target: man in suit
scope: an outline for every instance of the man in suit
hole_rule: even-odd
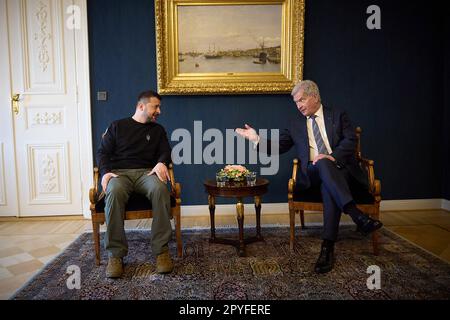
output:
[[[295,145],[301,164],[297,179],[300,189],[306,190],[311,187],[320,187],[323,201],[324,230],[322,236],[323,241],[320,254],[315,266],[315,272],[320,273],[325,273],[332,270],[334,263],[334,244],[337,239],[341,212],[348,214],[356,224],[360,232],[366,235],[382,227],[382,223],[364,214],[358,209],[350,191],[349,183],[354,182],[367,189],[368,185],[366,176],[359,165],[355,157],[356,141],[355,131],[346,112],[328,109],[321,104],[321,99],[318,87],[313,81],[305,80],[298,83],[294,88],[291,94],[301,115],[293,119],[289,127],[280,134],[279,149],[280,154],[287,151]],[[255,130],[246,124],[244,128],[235,129],[237,133],[253,142],[259,146],[260,139]],[[271,142],[266,142],[268,147],[267,153],[271,153]]]
[[[168,244],[172,235],[170,203],[170,194],[166,184],[169,177],[167,166],[171,161],[171,150],[165,129],[160,125],[156,121],[161,112],[161,96],[153,91],[145,91],[138,96],[135,112],[133,116],[113,122],[102,136],[102,141],[97,153],[97,157],[100,173],[102,177],[101,184],[105,194],[105,213],[107,229],[105,235],[105,248],[108,252],[109,258],[106,270],[106,276],[110,278],[116,278],[121,276],[123,272],[123,257],[127,255],[128,247],[124,229],[124,221],[125,207],[132,192],[136,192],[144,195],[152,202],[153,217],[151,231],[151,239],[152,251],[156,258],[156,272],[161,273],[170,273],[173,269],[173,263],[169,254]]]

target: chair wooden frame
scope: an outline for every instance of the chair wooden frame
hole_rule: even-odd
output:
[[[362,129],[358,126],[355,131],[356,131],[357,140],[356,157],[358,161],[366,170],[368,175],[369,189],[370,194],[373,196],[374,200],[373,204],[357,204],[357,207],[366,214],[375,219],[379,219],[380,212],[381,190],[381,184],[380,180],[375,179],[374,168],[374,161],[362,157],[360,143]],[[304,210],[313,211],[323,211],[323,204],[320,202],[306,202],[294,201],[294,189],[295,191],[297,172],[301,162],[297,159],[293,159],[293,166],[292,177],[288,183],[288,199],[290,219],[290,249],[293,250],[295,242],[295,215],[298,211],[300,218],[301,228],[305,228],[304,215]],[[372,233],[372,243],[374,255],[379,255],[379,244],[378,246],[379,237],[377,231]]]
[[[105,223],[105,212],[96,212],[96,205],[105,195],[103,191],[99,194],[98,190],[99,174],[98,168],[94,168],[94,187],[90,189],[89,194],[91,215],[93,231],[93,236],[95,251],[95,257],[96,265],[100,265],[100,225]],[[177,245],[177,253],[178,257],[182,257],[181,223],[181,185],[175,182],[173,167],[171,163],[168,168],[171,186],[171,194],[175,199],[176,202],[174,207],[171,207],[171,212],[172,216],[175,220],[175,233]],[[153,217],[152,210],[138,210],[134,211],[125,211],[125,220],[142,219],[148,219]]]

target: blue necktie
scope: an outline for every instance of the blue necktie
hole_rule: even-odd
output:
[[[323,140],[320,132],[319,127],[315,119],[318,116],[314,115],[310,116],[310,117],[312,121],[312,125],[315,142],[316,142],[319,154],[323,154],[328,155],[328,152]]]

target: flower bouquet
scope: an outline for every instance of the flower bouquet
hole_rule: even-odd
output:
[[[226,177],[230,181],[234,181],[238,182],[240,181],[244,181],[249,172],[244,166],[240,165],[227,165],[216,174],[219,176]]]

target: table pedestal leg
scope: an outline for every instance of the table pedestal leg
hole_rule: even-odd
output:
[[[256,220],[256,231],[257,235],[256,236],[258,240],[262,240],[261,231],[261,197],[259,196],[255,196],[254,198],[255,202]]]
[[[208,195],[208,201],[210,214],[211,230],[211,236],[210,240],[213,241],[215,240],[215,197],[210,195]]]
[[[245,256],[245,251],[244,232],[243,228],[244,222],[244,205],[242,201],[242,198],[238,198],[238,201],[236,205],[237,215],[238,224],[239,228],[239,249],[238,247],[239,252],[239,256]]]

